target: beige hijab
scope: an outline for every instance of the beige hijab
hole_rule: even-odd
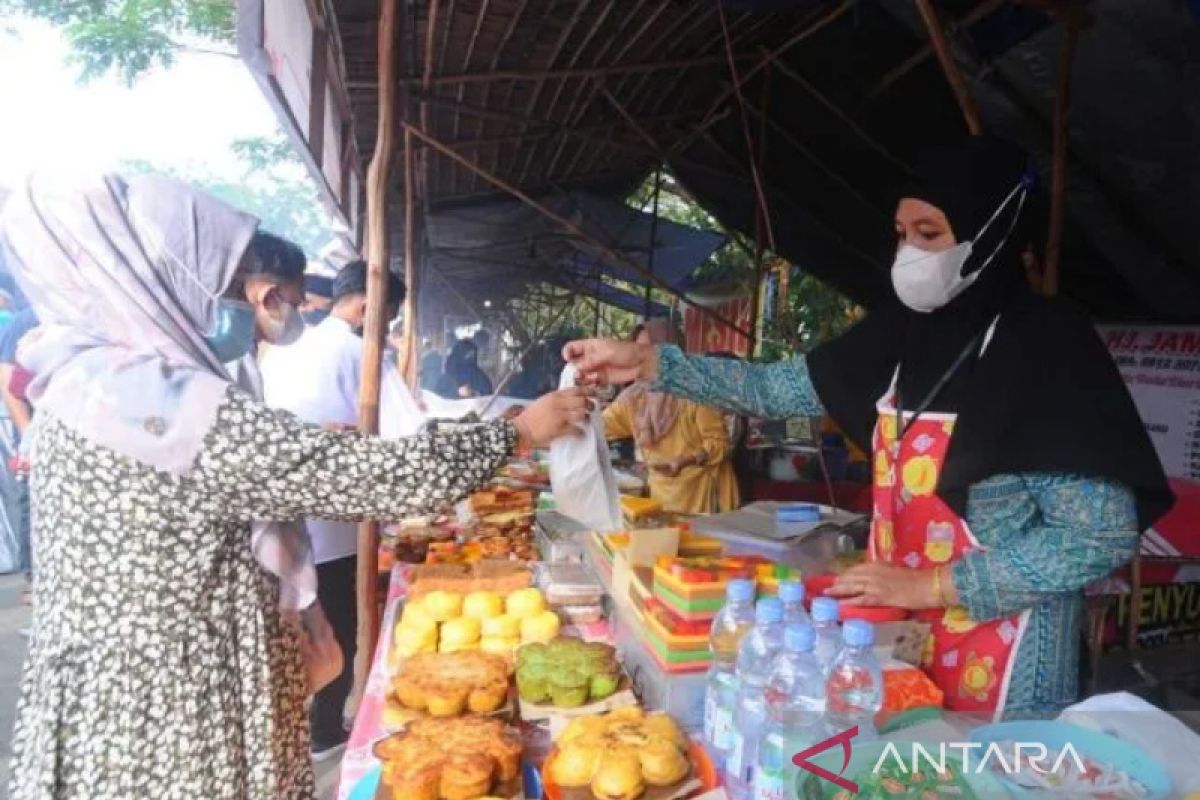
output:
[[[639,383],[626,388],[618,397],[616,402],[627,406],[633,415],[635,440],[638,446],[643,448],[653,446],[669,434],[679,415],[681,403],[678,398],[663,392],[648,391],[644,384]],[[655,318],[648,321],[635,330],[633,339],[644,329],[653,345],[672,344],[678,339],[675,329],[667,318]]]

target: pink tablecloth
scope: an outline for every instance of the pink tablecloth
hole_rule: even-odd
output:
[[[411,566],[407,564],[398,564],[393,567],[382,622],[382,626],[367,685],[342,762],[338,793],[339,800],[346,800],[354,786],[376,762],[371,752],[373,743],[386,734],[383,724],[383,712],[388,680],[386,658],[397,613],[406,595]]]
[[[389,677],[386,660],[395,623],[407,593],[412,567],[406,564],[397,564],[392,571],[382,622],[382,626],[367,685],[343,759],[337,796],[339,800],[347,800],[353,788],[376,762],[372,752],[373,744],[388,733],[383,724],[383,714]],[[608,623],[602,621],[577,630],[564,630],[564,633],[578,635],[585,639],[612,642],[612,633]]]

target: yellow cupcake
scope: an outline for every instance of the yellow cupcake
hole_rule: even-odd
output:
[[[482,620],[497,617],[504,613],[504,600],[500,595],[493,592],[480,591],[468,594],[464,600],[462,610],[463,616],[476,618]]]
[[[470,617],[461,617],[445,621],[441,626],[440,641],[443,644],[458,645],[478,642],[481,634],[481,626],[478,619]]]
[[[535,615],[522,619],[520,626],[521,630],[521,638],[524,643],[547,643],[559,635],[561,624],[558,615],[551,611],[543,611]]]
[[[511,638],[520,638],[521,620],[507,614],[481,620],[481,636],[486,637]]]
[[[399,625],[409,628],[419,629],[436,628],[437,622],[425,609],[419,601],[412,601],[405,604],[403,609]]]
[[[410,628],[401,625],[396,627],[393,642],[394,651],[399,655],[406,658],[422,652],[432,652],[437,646],[437,631],[436,626],[429,630],[424,629]]]
[[[463,600],[463,596],[455,592],[437,590],[429,593],[422,599],[421,605],[430,618],[437,622],[444,622],[461,616]]]
[[[483,652],[490,653],[506,657],[511,657],[516,648],[520,645],[520,640],[516,637],[505,637],[483,636],[479,643],[479,649]]]
[[[546,608],[544,596],[537,588],[527,588],[510,593],[506,600],[506,610],[507,614],[522,620],[542,613]]]

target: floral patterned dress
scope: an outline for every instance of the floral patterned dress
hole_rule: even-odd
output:
[[[307,724],[305,675],[292,629],[279,623],[277,582],[257,565],[250,550],[249,522],[261,519],[396,517],[459,498],[490,477],[511,451],[516,435],[511,423],[490,423],[454,432],[390,440],[327,432],[260,405],[232,388],[192,472],[184,479],[160,472],[90,443],[56,420],[44,420],[37,435],[32,490],[38,570],[33,628],[14,740],[13,800],[190,800],[311,798],[313,791]]]

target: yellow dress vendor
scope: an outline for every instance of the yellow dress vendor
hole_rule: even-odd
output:
[[[717,409],[663,393],[647,391],[642,385],[634,385],[624,391],[604,413],[606,436],[610,439],[632,438],[649,468],[649,486],[651,497],[662,503],[665,510],[684,513],[705,513],[735,509],[739,503],[737,483],[731,460],[731,448],[724,416]],[[655,319],[637,327],[632,338],[646,344],[667,344],[672,342],[674,332],[666,319]]]

